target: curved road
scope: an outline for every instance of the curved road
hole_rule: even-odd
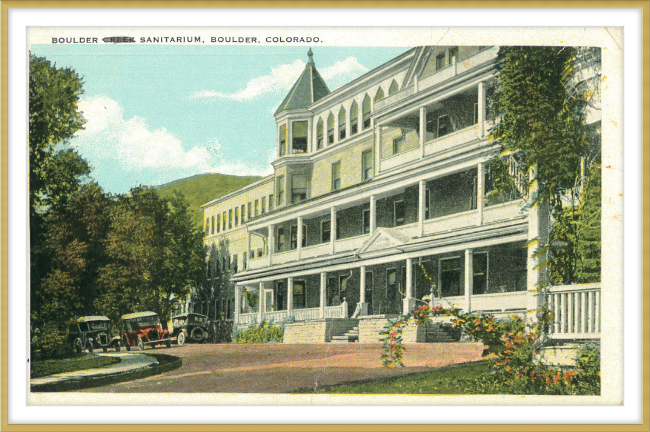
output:
[[[429,370],[454,364],[480,360],[483,345],[474,343],[447,343],[407,345],[404,360],[406,367],[386,369],[381,366],[381,344],[329,343],[325,344],[270,344],[262,345],[224,344],[187,344],[180,347],[148,349],[144,352],[164,353],[182,357],[182,367],[168,373],[134,381],[84,390],[86,392],[133,393],[157,392],[204,393],[216,392],[239,393],[290,393],[296,390],[399,375]],[[138,348],[133,353],[141,353]]]

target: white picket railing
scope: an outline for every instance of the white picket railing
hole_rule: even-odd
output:
[[[321,319],[321,308],[319,307],[313,308],[293,309],[291,313],[296,321],[316,320]],[[347,301],[340,304],[341,305],[325,307],[325,318],[347,318],[348,306]],[[262,320],[278,323],[287,318],[288,313],[285,309],[281,311],[276,311],[264,312],[262,315]],[[259,322],[259,315],[258,311],[253,313],[241,313],[240,312],[237,325],[247,325],[253,322]]]
[[[550,328],[549,337],[555,339],[587,339],[600,338],[601,326],[601,289],[599,285],[571,285],[569,286],[558,286],[550,288],[547,295],[547,305],[556,318]]]

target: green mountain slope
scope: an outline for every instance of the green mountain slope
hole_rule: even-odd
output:
[[[201,205],[256,181],[262,177],[242,177],[229,175],[215,174],[201,174],[164,184],[157,187],[161,195],[168,198],[172,196],[176,190],[182,193],[189,203],[196,224],[202,229],[203,228],[202,219]]]

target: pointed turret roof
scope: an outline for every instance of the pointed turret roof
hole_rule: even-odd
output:
[[[300,109],[306,108],[317,101],[328,95],[330,91],[315,66],[311,49],[309,49],[308,54],[309,59],[304,70],[274,114],[276,115],[284,111]]]

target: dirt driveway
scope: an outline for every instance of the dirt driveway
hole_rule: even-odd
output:
[[[483,345],[474,343],[447,343],[407,345],[404,360],[406,367],[387,369],[382,367],[380,357],[382,350],[380,344],[277,344],[255,345],[231,344],[195,344],[165,349],[155,349],[150,352],[165,353],[182,357],[182,367],[172,372],[135,381],[85,390],[87,392],[131,393],[166,392],[209,393],[215,392],[238,393],[289,393],[296,390],[406,374],[429,370],[454,364],[480,360]]]

